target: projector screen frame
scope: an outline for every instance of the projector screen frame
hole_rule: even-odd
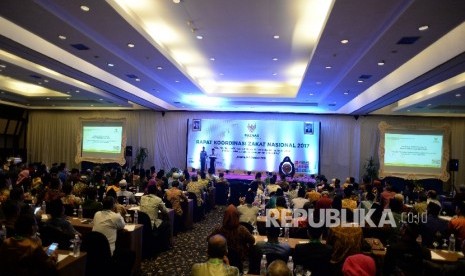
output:
[[[76,143],[77,153],[76,152],[75,162],[79,164],[83,161],[86,161],[100,164],[111,163],[117,163],[123,166],[126,162],[124,149],[126,148],[127,137],[126,134],[126,118],[99,118],[80,118],[79,130]],[[83,128],[85,124],[90,124],[88,123],[97,124],[111,124],[116,123],[121,124],[122,128],[121,151],[115,158],[111,158],[85,157],[82,156]]]
[[[398,177],[406,179],[415,180],[431,178],[435,178],[445,182],[449,180],[450,176],[449,172],[447,170],[447,165],[450,158],[450,125],[444,125],[435,127],[431,127],[408,125],[399,125],[393,126],[383,121],[378,124],[380,136],[379,146],[378,150],[380,167],[379,168],[379,177],[383,178],[390,176]],[[391,132],[399,132],[403,133],[416,132],[424,132],[425,134],[432,133],[440,133],[443,135],[442,148],[441,168],[439,173],[417,172],[407,172],[391,171],[387,170],[384,163],[385,157],[385,134]]]

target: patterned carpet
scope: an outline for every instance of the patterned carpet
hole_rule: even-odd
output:
[[[194,228],[185,232],[179,233],[174,239],[174,248],[166,252],[164,252],[154,258],[142,261],[142,275],[164,276],[185,275],[190,275],[192,264],[199,262],[205,262],[207,259],[206,249],[207,251],[207,242],[206,238],[211,232],[215,226],[221,224],[225,207],[226,206],[217,206],[216,209],[212,210],[207,214],[205,219],[200,222],[194,223]]]

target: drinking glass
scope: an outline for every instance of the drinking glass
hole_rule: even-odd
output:
[[[246,260],[244,261],[243,262],[243,275],[247,275],[249,271],[249,262],[250,261]]]
[[[76,217],[77,217],[77,210],[75,207],[73,210],[73,216]]]
[[[304,271],[302,266],[301,265],[297,265],[295,269],[295,275],[298,276],[303,276]]]
[[[434,242],[433,243],[434,249],[437,250],[437,248],[439,245],[440,244],[436,241]]]

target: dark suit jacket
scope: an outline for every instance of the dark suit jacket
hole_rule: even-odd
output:
[[[294,262],[295,266],[302,265],[306,269],[311,271],[313,275],[331,275],[330,263],[332,252],[332,247],[329,245],[325,245],[318,242],[311,242],[306,244],[300,244],[296,245],[294,253]]]

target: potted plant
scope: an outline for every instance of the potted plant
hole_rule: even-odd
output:
[[[148,149],[143,147],[140,147],[136,155],[136,163],[135,165],[141,169],[143,168],[143,165],[148,155]]]

